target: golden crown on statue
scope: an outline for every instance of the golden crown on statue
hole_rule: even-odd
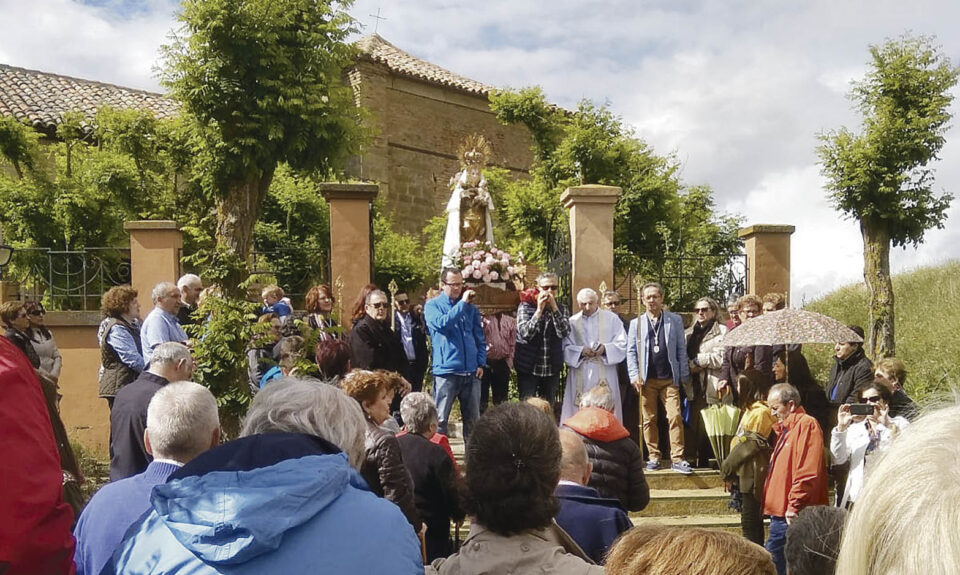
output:
[[[472,134],[465,139],[458,149],[458,155],[461,161],[461,167],[465,168],[468,166],[485,166],[488,158],[492,152],[490,144],[482,134]]]

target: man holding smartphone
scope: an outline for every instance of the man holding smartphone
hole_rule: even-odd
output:
[[[459,399],[462,418],[464,440],[469,437],[474,423],[479,417],[480,391],[480,380],[486,360],[486,348],[480,312],[473,303],[476,293],[473,289],[465,289],[461,272],[455,268],[444,268],[441,273],[442,294],[429,300],[424,307],[424,315],[433,347],[432,370],[434,377],[434,397],[438,411],[438,433],[447,434],[448,419],[454,401]]]
[[[563,352],[563,341],[570,332],[569,313],[564,306],[555,300],[559,287],[559,278],[555,273],[543,272],[537,279],[538,289],[535,302],[521,301],[517,313],[517,340],[515,348],[514,364],[517,375],[520,399],[524,400],[535,395],[544,399],[555,407],[561,367],[564,361]]]

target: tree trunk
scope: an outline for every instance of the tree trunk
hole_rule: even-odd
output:
[[[869,324],[866,331],[867,338],[865,349],[868,355],[875,360],[895,355],[894,330],[894,298],[889,265],[890,239],[889,233],[883,224],[876,224],[861,220],[861,232],[864,244],[864,279],[870,294],[870,305]]]
[[[246,279],[246,263],[252,248],[254,227],[260,216],[267,191],[272,181],[274,167],[261,174],[251,173],[244,179],[239,179],[229,184],[223,197],[217,203],[217,227],[216,234],[218,247],[234,260],[234,264],[224,278],[223,288],[227,295],[244,296],[238,285]]]

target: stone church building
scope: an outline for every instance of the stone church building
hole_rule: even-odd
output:
[[[492,87],[461,76],[418,58],[394,46],[378,35],[370,35],[356,41],[361,56],[347,74],[358,104],[366,109],[373,137],[361,154],[350,163],[348,170],[350,177],[381,184],[380,193],[399,230],[419,235],[427,219],[442,213],[450,192],[449,181],[459,168],[456,151],[463,138],[472,133],[484,134],[493,147],[492,164],[509,170],[519,176],[527,173],[532,162],[531,137],[525,126],[501,126],[490,109],[488,99]],[[0,63],[0,114],[24,120],[43,133],[52,136],[63,113],[77,110],[92,118],[100,106],[149,110],[160,119],[177,114],[178,105],[162,95],[93,81],[8,66]]]

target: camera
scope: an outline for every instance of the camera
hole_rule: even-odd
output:
[[[850,411],[851,415],[864,416],[869,416],[874,414],[874,405],[869,403],[859,403],[855,404],[850,404]]]

